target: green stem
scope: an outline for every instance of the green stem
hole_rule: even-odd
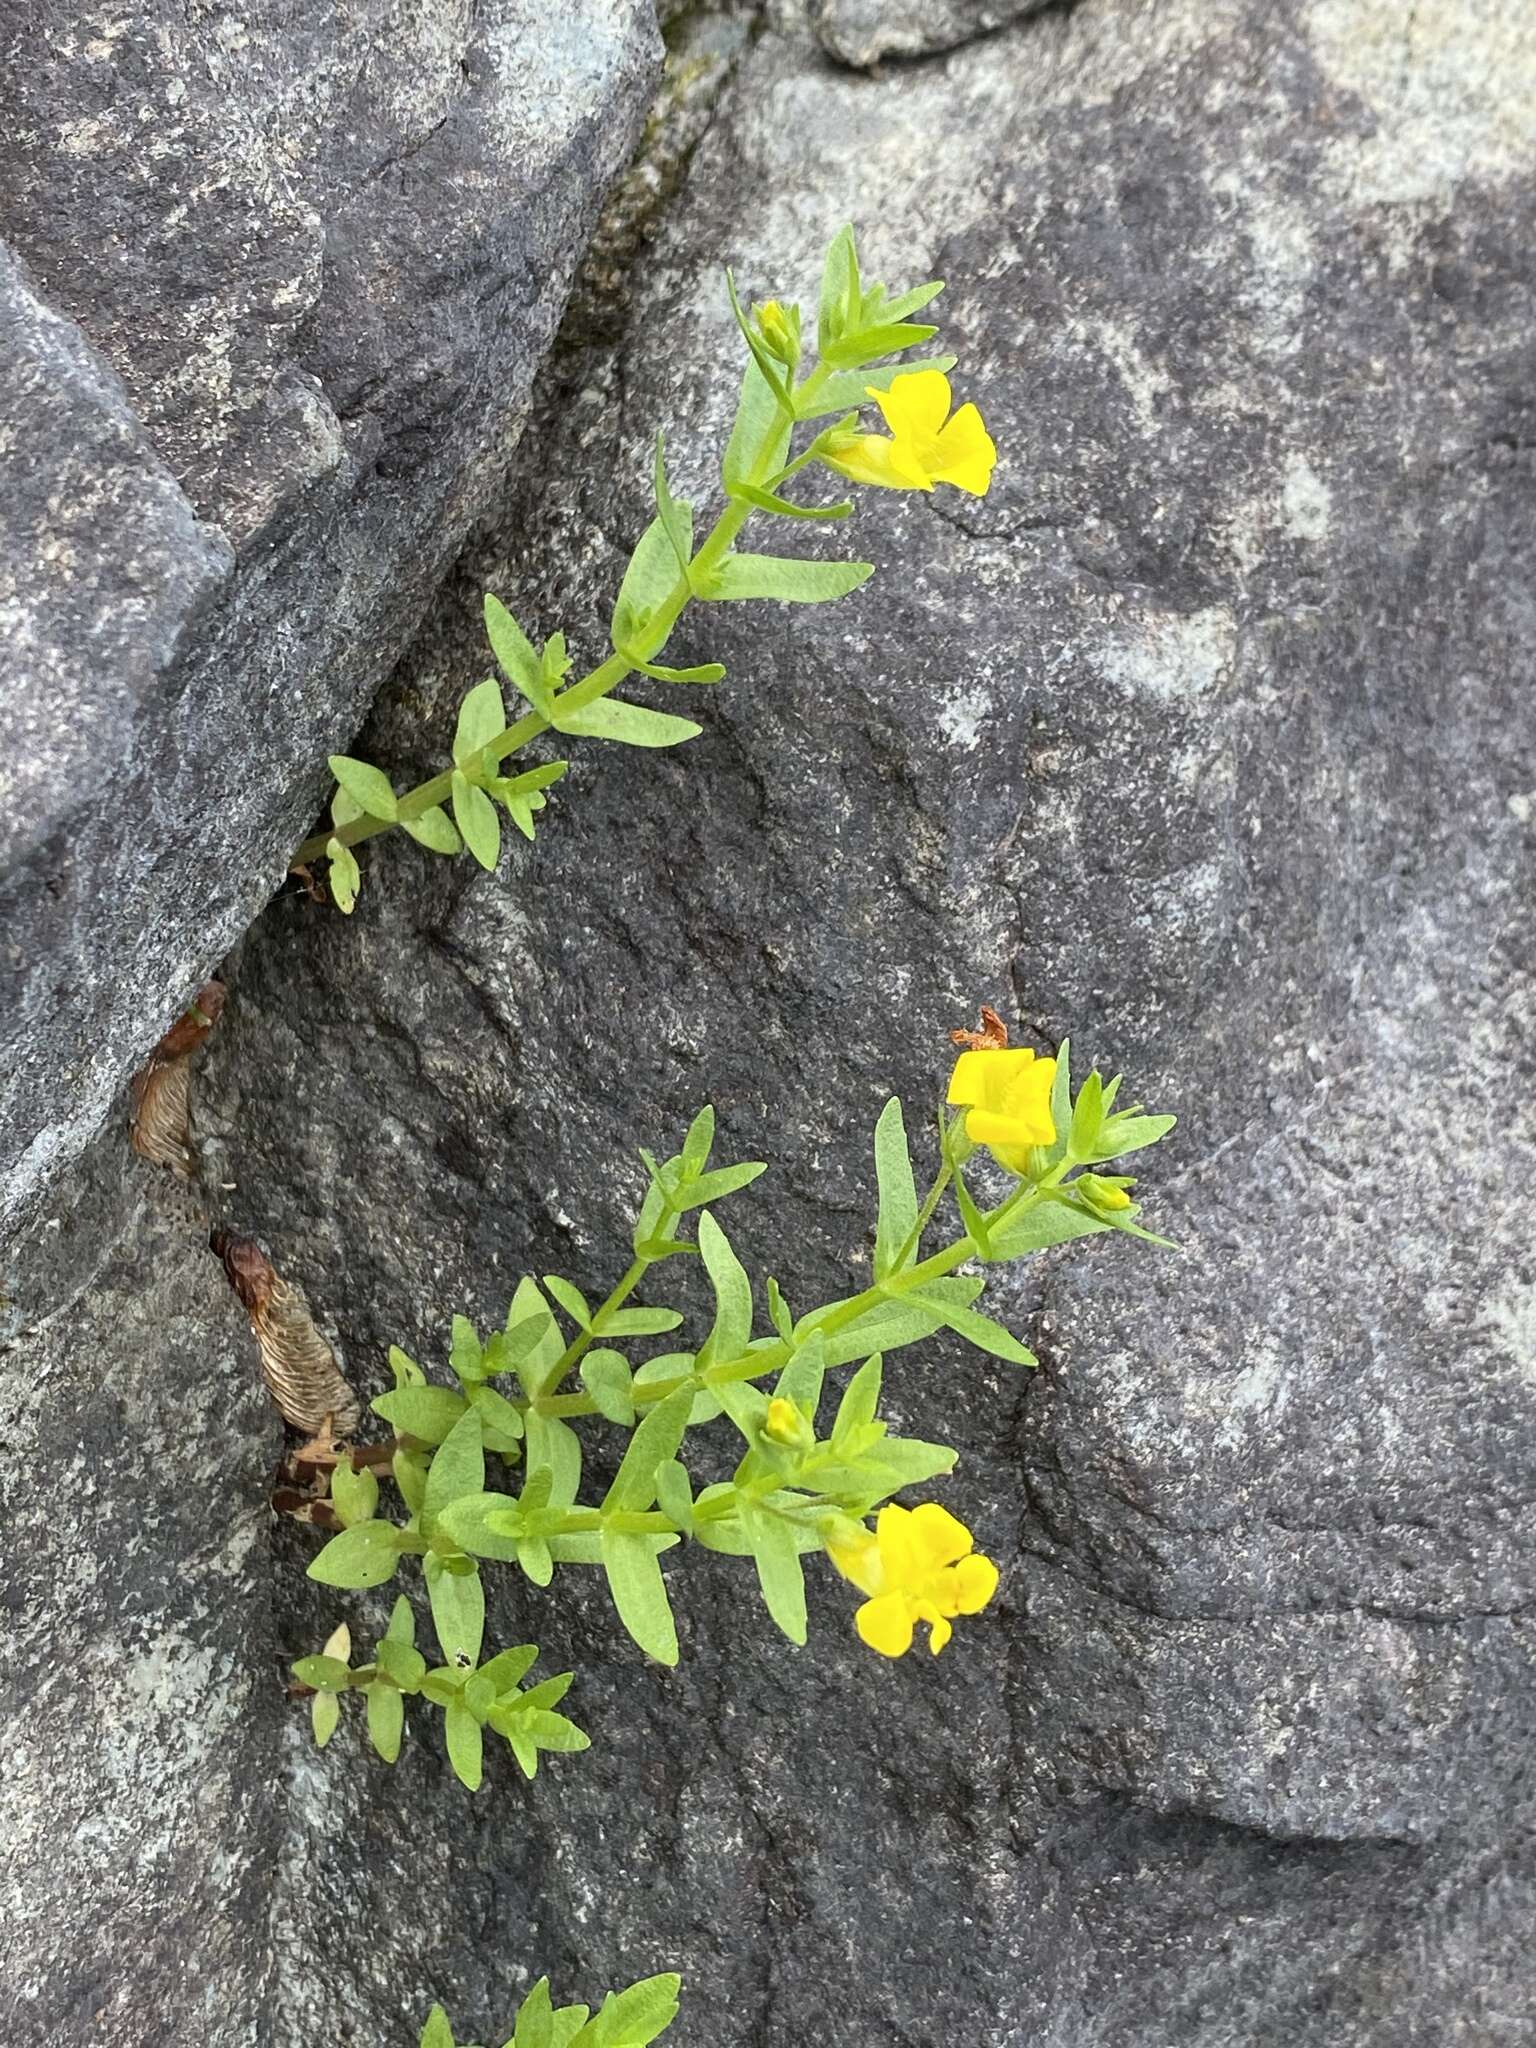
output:
[[[732,498],[718,518],[682,576],[654,615],[647,633],[658,635],[654,644],[662,646],[693,595],[695,584],[707,578],[719,566],[751,516],[754,508]],[[360,818],[306,838],[293,856],[289,871],[325,857],[331,839],[350,847],[395,828],[398,818],[417,818],[451,795],[453,769],[446,770],[399,797],[397,821]],[[617,687],[633,670],[625,656],[615,652],[559,697],[559,705],[570,711],[581,710]],[[537,712],[529,712],[481,749],[486,766],[504,759],[550,728],[550,721]],[[784,408],[778,407],[746,480],[759,487],[765,480],[770,453]],[[798,402],[813,397],[830,370],[818,366],[794,393]]]
[[[546,1397],[553,1396],[561,1383],[590,1346],[604,1334],[607,1319],[625,1304],[652,1265],[660,1261],[637,1256],[594,1314],[589,1328],[577,1334],[552,1369],[541,1391],[540,1406]],[[669,1206],[662,1210],[655,1233],[656,1238],[668,1239],[683,1211]]]

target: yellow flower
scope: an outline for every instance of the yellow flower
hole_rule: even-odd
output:
[[[861,1640],[885,1657],[900,1657],[911,1647],[916,1622],[928,1623],[931,1653],[938,1654],[950,1640],[954,1615],[979,1613],[992,1597],[1000,1577],[993,1561],[974,1551],[972,1533],[942,1507],[929,1503],[910,1511],[894,1503],[881,1509],[874,1534],[863,1528],[828,1538],[828,1553],[839,1572],[868,1596],[854,1617]]]
[[[929,490],[942,481],[976,496],[986,496],[997,451],[974,404],[965,404],[950,418],[951,388],[947,377],[935,370],[904,372],[894,378],[888,390],[866,387],[885,418],[892,437],[848,435],[835,441],[826,459],[832,468],[855,481],[891,488]]]
[[[1049,1105],[1057,1066],[1054,1058],[1037,1058],[1031,1049],[1005,1047],[969,1050],[960,1055],[951,1077],[947,1099],[951,1105],[968,1105],[965,1133],[975,1143],[987,1146],[1006,1171],[1023,1176],[1028,1170],[1030,1148],[1053,1144],[1057,1134]]]
[[[807,1420],[795,1403],[786,1397],[775,1396],[769,1400],[763,1427],[764,1434],[772,1441],[788,1449],[807,1451],[815,1446],[814,1432]]]
[[[1118,1182],[1091,1172],[1084,1172],[1072,1184],[1084,1200],[1095,1209],[1114,1212],[1127,1210],[1132,1207],[1132,1198]]]

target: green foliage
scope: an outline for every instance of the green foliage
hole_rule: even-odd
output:
[[[497,867],[502,845],[501,811],[531,841],[549,788],[567,766],[556,760],[508,777],[500,771],[507,758],[550,732],[653,750],[684,744],[702,731],[696,721],[617,698],[612,692],[634,673],[671,686],[714,684],[725,675],[716,661],[671,668],[656,661],[689,603],[764,600],[822,604],[850,594],[873,573],[872,565],[740,552],[735,543],[754,515],[796,523],[840,521],[853,513],[853,503],[802,504],[784,488],[825,451],[833,433],[850,429],[877,390],[908,370],[952,367],[953,357],[903,358],[937,331],[911,318],[943,289],[935,282],[898,295],[862,279],[851,228],[843,228],[827,251],[817,323],[817,361],[807,371],[802,364],[802,311],[796,304],[771,300],[747,312],[727,271],[726,290],[747,354],[736,417],[719,467],[725,505],[701,539],[692,503],[676,494],[669,478],[664,434],[657,434],[648,488],[655,505],[623,572],[611,617],[609,647],[594,667],[572,684],[564,634],[557,632],[540,648],[494,594],[485,597],[485,630],[501,676],[476,682],[461,702],[449,767],[400,795],[381,768],[345,755],[330,758],[337,785],[330,828],[302,844],[294,867],[327,860],[332,901],[350,913],[362,883],[354,846],[396,826],[427,852],[451,857],[464,850],[487,871]],[[791,455],[799,426],[839,415]],[[509,683],[527,708],[510,720],[501,683]]]
[[[541,1978],[528,1993],[517,2014],[514,2034],[505,2041],[502,2048],[646,2048],[669,2027],[679,2011],[680,1977],[667,1973],[640,1980],[621,1993],[608,1993],[595,2015],[586,2004],[554,2008],[547,1978]],[[472,2048],[457,2042],[442,2006],[434,2005],[420,2037],[419,2048]]]
[[[991,1358],[1030,1368],[1035,1358],[1007,1327],[978,1307],[990,1268],[1076,1237],[1117,1232],[1148,1238],[1126,1178],[1093,1170],[1161,1138],[1173,1119],[1114,1109],[1119,1086],[1091,1072],[1073,1097],[1064,1044],[1054,1080],[1057,1139],[988,1201],[965,1178],[975,1152],[960,1116],[940,1116],[937,1172],[921,1200],[901,1102],[887,1102],[874,1129],[876,1212],[870,1285],[795,1318],[776,1281],[757,1289],[717,1211],[762,1175],[762,1162],[715,1162],[715,1113],[701,1110],[673,1158],[640,1154],[646,1177],[627,1269],[600,1303],[561,1273],[522,1277],[500,1329],[485,1334],[455,1315],[447,1361],[453,1385],[434,1384],[398,1347],[389,1354],[395,1385],[371,1405],[396,1434],[392,1472],[399,1510],[385,1514],[375,1472],[338,1465],[330,1492],[339,1527],[312,1562],[309,1575],[334,1587],[367,1588],[390,1581],[406,1559],[418,1559],[442,1664],[430,1671],[415,1647],[410,1605],[403,1596],[372,1664],[351,1669],[344,1630],[294,1674],[316,1692],[316,1739],[330,1738],[341,1692],[364,1691],[373,1746],[389,1762],[400,1748],[404,1698],[418,1694],[442,1710],[451,1767],[472,1790],[484,1775],[484,1730],[502,1736],[529,1777],[541,1752],[585,1748],[586,1736],[554,1710],[572,1675],[517,1689],[537,1653],[530,1645],[482,1661],[486,1614],[483,1571],[512,1565],[538,1589],[572,1569],[601,1570],[618,1621],[641,1652],[662,1666],[676,1663],[680,1645],[665,1554],[689,1544],[750,1561],[766,1613],[791,1642],[807,1639],[804,1557],[831,1547],[902,1491],[949,1474],[956,1455],[946,1444],[893,1434],[879,1410],[887,1360],[913,1343],[947,1333]],[[621,1433],[624,1449],[600,1498],[582,1500],[586,1429]],[[708,1319],[687,1346],[678,1342],[686,1315],[656,1290],[670,1272],[704,1286]],[[720,1443],[735,1438],[735,1467],[721,1479]],[[828,1376],[855,1367],[836,1399],[827,1398]],[[958,1229],[941,1227],[946,1195],[953,1198]],[[694,1434],[712,1437],[695,1463]]]

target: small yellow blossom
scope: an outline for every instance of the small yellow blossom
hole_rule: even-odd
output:
[[[769,1401],[763,1427],[765,1435],[774,1442],[786,1448],[804,1451],[809,1450],[815,1443],[814,1433],[805,1417],[793,1401],[784,1396],[775,1396]]]
[[[890,437],[849,435],[836,441],[826,459],[832,468],[855,481],[891,488],[929,491],[940,481],[977,496],[986,496],[997,451],[974,404],[966,403],[950,418],[951,388],[947,377],[935,370],[905,372],[894,378],[888,390],[867,387],[890,428]]]
[[[1052,1144],[1057,1136],[1050,1105],[1056,1070],[1055,1058],[1037,1058],[1030,1048],[971,1049],[961,1054],[952,1073],[947,1098],[951,1105],[968,1105],[964,1131],[974,1143],[987,1146],[1004,1170],[1022,1176],[1028,1171],[1030,1148]]]
[[[783,306],[777,300],[769,300],[755,309],[759,331],[772,353],[790,366],[798,362],[799,348],[798,334]]]
[[[929,1503],[910,1511],[894,1503],[881,1509],[874,1534],[862,1527],[830,1536],[827,1550],[839,1572],[868,1596],[855,1615],[857,1631],[867,1645],[886,1657],[901,1657],[911,1646],[917,1621],[929,1624],[931,1653],[938,1654],[950,1640],[954,1615],[979,1613],[990,1601],[1000,1577],[993,1561],[974,1551],[972,1533],[943,1507]]]

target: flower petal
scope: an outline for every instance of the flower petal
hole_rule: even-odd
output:
[[[996,1590],[999,1580],[998,1568],[992,1560],[982,1554],[973,1552],[956,1564],[952,1575],[957,1611],[963,1614],[974,1614],[986,1607]]]
[[[896,1588],[909,1588],[927,1569],[923,1551],[914,1523],[915,1518],[911,1512],[894,1502],[880,1509],[876,1525],[880,1557],[886,1584]]]
[[[934,478],[978,496],[986,496],[997,455],[995,444],[985,429],[975,404],[967,404],[943,427],[938,436],[938,453],[941,463],[932,470]]]
[[[911,1646],[913,1635],[913,1619],[907,1601],[900,1594],[890,1593],[864,1603],[854,1614],[857,1632],[866,1645],[884,1656],[895,1658],[904,1655]]]
[[[937,1503],[923,1503],[912,1514],[913,1533],[923,1549],[925,1565],[931,1570],[953,1565],[973,1551],[974,1539],[970,1530],[946,1509]]]
[[[974,1143],[990,1146],[1020,1147],[1052,1144],[1055,1138],[1055,1128],[1048,1112],[1015,1114],[973,1107],[967,1113],[966,1134]]]
[[[855,482],[887,488],[906,489],[914,487],[909,464],[898,470],[894,461],[894,443],[884,436],[858,436],[842,443],[823,458],[828,466]],[[923,477],[920,488],[932,489],[927,479]]]
[[[896,376],[885,392],[868,386],[868,395],[875,400],[894,436],[939,435],[949,413],[951,402],[951,388],[947,376],[937,370],[903,372]]]
[[[871,1597],[880,1595],[885,1590],[885,1575],[881,1560],[879,1546],[874,1535],[864,1532],[861,1540],[828,1544],[828,1555],[841,1575]]]
[[[930,1631],[929,1650],[934,1655],[938,1655],[950,1641],[953,1633],[950,1623],[931,1602],[918,1602],[918,1616],[929,1623]]]
[[[979,1105],[1000,1106],[1005,1090],[1022,1077],[1024,1070],[1036,1065],[1036,1056],[1030,1047],[984,1048],[969,1050],[959,1056],[951,1077],[947,1099],[952,1104],[966,1103]]]

